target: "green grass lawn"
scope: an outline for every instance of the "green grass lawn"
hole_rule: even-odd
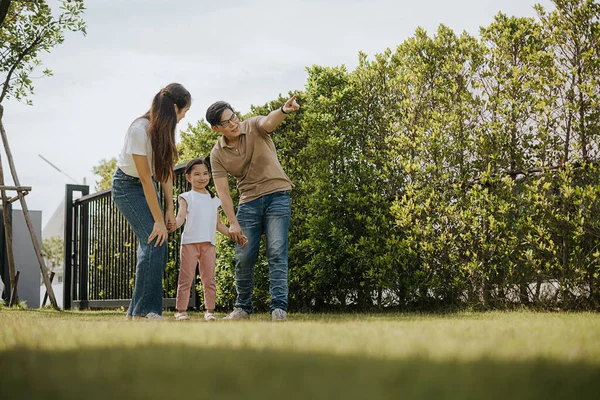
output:
[[[291,314],[288,323],[271,323],[266,314],[254,315],[250,321],[205,323],[197,313],[191,321],[177,322],[124,321],[124,312],[66,312],[9,310],[3,307],[0,311],[0,399],[210,399],[574,399],[595,398],[600,392],[600,315],[593,313],[462,313],[442,315],[396,314],[370,315],[366,314],[330,315]]]

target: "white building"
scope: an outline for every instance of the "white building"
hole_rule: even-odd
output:
[[[42,240],[57,237],[64,239],[64,223],[65,201],[64,198],[44,227],[42,233]],[[62,309],[63,307],[63,281],[64,273],[63,265],[56,265],[52,270],[56,273],[52,282],[52,286],[58,306]],[[46,288],[40,274],[40,306],[43,301],[46,290]],[[46,259],[46,266],[49,267],[51,263]],[[49,300],[47,300],[46,305],[50,304]]]

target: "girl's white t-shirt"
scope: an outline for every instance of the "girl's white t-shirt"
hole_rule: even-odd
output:
[[[178,195],[187,202],[187,211],[185,227],[181,239],[181,244],[209,242],[216,246],[217,209],[222,204],[218,197],[213,197],[208,193],[200,193],[193,190]]]
[[[147,132],[150,124],[149,120],[145,118],[137,118],[130,126],[125,136],[124,145],[117,161],[117,167],[123,171],[127,175],[139,178],[139,174],[135,165],[132,154],[147,156],[147,158],[151,173],[153,176],[152,149],[150,138]]]

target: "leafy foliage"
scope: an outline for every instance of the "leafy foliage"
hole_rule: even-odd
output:
[[[93,173],[99,176],[99,180],[95,181],[95,190],[98,191],[104,190],[110,188],[112,183],[112,178],[117,168],[117,162],[116,158],[111,158],[110,160],[102,159],[99,164],[93,167],[92,170]]]
[[[290,237],[290,308],[297,310],[401,308],[427,310],[463,307],[504,309],[522,306],[557,309],[598,309],[600,305],[600,164],[598,158],[600,123],[600,6],[592,0],[557,0],[551,13],[537,5],[537,18],[508,17],[500,12],[477,39],[465,33],[458,35],[442,24],[432,36],[420,28],[406,41],[371,58],[361,52],[357,68],[309,66],[305,90],[297,93],[301,110],[290,117],[272,134],[282,165],[294,183]],[[234,247],[229,240],[218,241],[218,304],[227,308],[234,304]],[[208,154],[218,135],[202,120],[182,133],[180,160]],[[255,305],[260,311],[268,308],[268,267],[263,250],[255,268]],[[254,106],[245,118],[277,109],[287,97],[281,96],[263,106]]]
[[[53,237],[44,239],[42,242],[42,254],[46,261],[49,268],[49,272],[53,271],[55,267],[63,265],[64,257],[64,240],[58,236]]]
[[[0,78],[2,83],[0,95],[0,103],[5,99],[13,97],[17,100],[32,103],[27,97],[35,91],[31,75],[36,68],[42,65],[40,58],[42,53],[47,52],[63,42],[65,31],[80,32],[86,35],[86,25],[82,18],[85,7],[83,1],[61,1],[58,15],[53,15],[52,11],[45,0],[30,1],[26,0],[2,0],[3,5],[8,4],[7,12],[0,24],[0,42],[3,46],[0,50]],[[42,71],[42,75],[51,76],[52,71],[46,68]]]

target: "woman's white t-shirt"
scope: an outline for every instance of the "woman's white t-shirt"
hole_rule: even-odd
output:
[[[117,167],[123,171],[127,175],[140,178],[133,159],[133,155],[142,155],[147,157],[152,176],[153,167],[152,158],[152,150],[150,138],[148,134],[149,120],[145,118],[137,118],[130,126],[125,136],[124,145],[117,161]]]
[[[187,202],[187,211],[185,227],[181,239],[181,244],[209,242],[216,246],[217,209],[222,204],[218,197],[213,197],[208,193],[200,193],[193,190],[178,195]]]

